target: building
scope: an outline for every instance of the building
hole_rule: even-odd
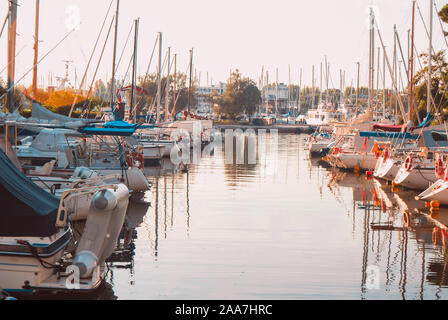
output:
[[[296,101],[290,101],[289,90],[287,85],[282,83],[278,84],[271,84],[264,87],[262,91],[262,95],[263,103],[272,106],[272,107],[285,110],[290,108],[291,106],[296,105]]]
[[[212,106],[208,99],[210,95],[214,93],[219,96],[223,95],[226,87],[226,83],[220,82],[219,84],[215,85],[207,86],[203,87],[199,87],[196,89],[196,93],[198,102],[197,107],[197,112],[200,114],[205,114],[212,113]]]

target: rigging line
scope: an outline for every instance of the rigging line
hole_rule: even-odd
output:
[[[33,71],[34,67],[38,65],[41,62],[52,52],[66,39],[74,32],[79,25],[79,24],[69,32],[49,51],[32,67],[20,78],[15,82],[15,84],[19,83],[22,80],[32,71]],[[0,95],[0,100],[6,96],[14,87],[14,85],[13,85],[5,91],[5,92],[1,97]]]
[[[419,6],[417,0],[416,2],[419,13],[421,19],[426,32],[427,37],[429,38],[429,33],[426,24],[424,20]],[[442,73],[442,68],[438,60],[436,58],[435,61],[441,73]],[[437,54],[433,46],[431,44],[431,52],[433,52],[434,56],[437,56]],[[443,81],[445,88],[447,88],[448,86],[446,82],[444,77],[441,77]],[[431,95],[431,99],[433,99],[432,94]],[[435,103],[434,104],[435,106]]]
[[[437,15],[439,22],[441,28],[444,41],[448,49],[448,43],[446,38],[443,33],[444,33],[444,31],[441,19],[439,15],[438,13]],[[436,12],[439,12],[436,4],[434,0],[434,6],[436,10]]]
[[[0,74],[2,74],[12,62],[12,59],[0,72]],[[26,47],[26,45],[24,45],[20,51],[16,54],[15,58],[17,58],[20,54]]]
[[[100,38],[106,22],[113,2],[113,0],[111,0],[110,4],[103,22],[101,27],[93,49],[87,65],[78,91],[72,104],[71,109],[68,116],[71,117],[74,108],[76,103],[79,96],[80,91],[81,91],[85,81],[90,64],[93,58],[93,56],[95,52]]]
[[[115,20],[115,16],[113,17],[112,17],[110,26],[104,43],[100,56],[92,81],[90,86],[89,91],[87,95],[87,99],[89,99],[91,94],[93,85],[96,78],[97,72],[103,56],[108,39],[110,35],[110,32],[112,28],[114,20]],[[87,115],[87,117],[90,113],[90,107]]]
[[[423,66],[419,55],[416,47],[414,43],[414,48],[420,68],[421,69],[423,70]],[[431,101],[434,107],[436,112],[439,112],[441,105],[441,103],[438,108],[435,103],[434,96],[433,98],[431,94]],[[439,115],[439,121],[441,121],[441,117]],[[446,87],[445,86],[444,91],[446,91]],[[423,80],[426,81],[427,81],[427,79]]]
[[[156,94],[152,99],[151,103],[151,107],[148,110],[148,111],[147,115],[152,112],[155,106],[156,102],[156,101],[159,97],[159,95],[157,92]],[[168,56],[168,51],[165,56],[164,61],[162,64],[162,71],[164,71],[164,69],[167,64]],[[161,90],[165,88],[166,88],[166,84],[160,91],[160,96],[164,90]],[[162,78],[163,80],[163,77]],[[161,99],[161,96],[160,97]]]
[[[2,26],[2,28],[0,32],[0,40],[2,35],[7,22],[9,19],[9,11],[6,15],[4,22]]]
[[[153,58],[157,44],[159,40],[158,36],[155,41],[151,56],[148,66],[145,76],[143,80],[142,86],[146,84],[147,78],[149,74],[150,67],[152,63]],[[143,97],[142,95],[137,103],[138,106],[140,104],[142,99],[143,99]]]
[[[124,53],[124,52],[126,48],[134,27],[134,23],[132,23],[131,26],[131,28],[128,34],[127,38],[125,42],[125,44],[121,53],[120,58],[116,66],[115,72],[117,72],[119,66],[123,57]]]

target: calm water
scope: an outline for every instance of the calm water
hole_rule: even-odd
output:
[[[414,214],[413,192],[392,193],[389,185],[380,189],[362,175],[358,177],[319,166],[303,149],[305,135],[279,135],[278,149],[267,141],[256,165],[226,165],[223,150],[216,150],[213,156],[203,158],[200,164],[189,166],[188,172],[180,170],[174,173],[168,162],[162,167],[146,169],[154,187],[146,198],[152,205],[134,204],[128,218],[128,231],[121,240],[122,252],[113,256],[107,280],[109,287],[99,298],[112,299],[386,299],[431,299],[448,298],[448,276],[443,233],[426,214]],[[411,215],[408,223],[404,225],[402,212],[395,207],[409,204]],[[439,220],[448,217],[442,210]]]

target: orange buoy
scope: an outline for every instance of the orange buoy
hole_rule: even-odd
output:
[[[439,208],[440,206],[440,202],[438,200],[434,200],[430,202],[430,206],[434,208]]]
[[[434,219],[438,219],[439,217],[439,213],[437,212],[431,212],[430,215],[431,218]]]

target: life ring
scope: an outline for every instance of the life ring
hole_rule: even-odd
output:
[[[448,165],[445,169],[445,170],[444,174],[443,179],[445,182],[448,181]]]
[[[404,211],[402,217],[403,215],[403,222],[405,227],[408,228],[410,227],[410,216],[408,212],[406,211]]]
[[[406,159],[405,163],[405,167],[407,171],[410,171],[412,167],[413,161],[412,157],[410,154]]]
[[[441,236],[441,231],[439,227],[434,227],[432,233],[432,241],[434,245],[435,245],[439,244]]]
[[[445,169],[444,164],[442,160],[438,155],[435,164],[435,173],[438,179],[443,179],[445,175]]]

